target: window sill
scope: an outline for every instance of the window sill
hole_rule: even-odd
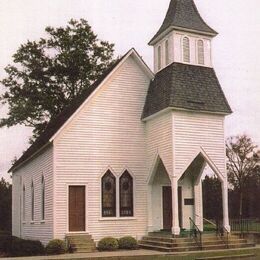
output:
[[[26,221],[23,221],[22,224],[26,224]]]
[[[131,220],[135,220],[138,218],[134,217],[109,217],[105,218],[107,217],[103,217],[98,220],[100,221],[118,221]]]
[[[45,224],[45,220],[41,220],[40,223],[41,224]]]
[[[35,221],[30,221],[30,224],[35,224]]]

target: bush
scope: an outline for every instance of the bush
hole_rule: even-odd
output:
[[[32,240],[27,240],[16,237],[12,237],[11,249],[10,252],[9,252],[11,256],[32,256],[43,255],[45,254],[45,250],[44,247],[40,241]]]
[[[11,252],[12,240],[12,236],[10,234],[6,234],[2,232],[0,234],[0,252],[2,253],[9,254]]]
[[[49,242],[46,247],[46,253],[49,255],[53,255],[62,254],[66,253],[66,245],[64,241],[59,239],[54,239],[50,241]]]
[[[118,240],[112,237],[106,237],[102,239],[98,242],[98,249],[101,251],[112,251],[117,250],[119,246],[118,244]]]
[[[119,244],[119,248],[122,249],[137,249],[138,246],[137,241],[136,239],[130,236],[126,236],[121,238],[120,238],[118,242]]]

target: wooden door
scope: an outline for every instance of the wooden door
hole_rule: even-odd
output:
[[[69,186],[69,232],[85,231],[85,186]]]
[[[178,188],[178,209],[179,217],[178,215],[179,219],[179,225],[181,229],[183,227],[182,216],[183,218],[182,213],[182,188],[180,185]]]
[[[166,230],[171,230],[172,226],[172,191],[170,186],[167,186],[163,187],[163,229]]]

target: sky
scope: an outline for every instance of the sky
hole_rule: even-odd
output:
[[[45,26],[65,26],[68,20],[83,18],[87,20],[99,38],[115,44],[115,56],[122,55],[134,46],[148,65],[153,69],[153,49],[147,44],[160,27],[166,13],[170,0],[108,0],[0,0],[0,79],[5,78],[4,67],[12,63],[12,56],[21,44],[29,40],[35,40],[45,36],[44,30]],[[220,34],[213,41],[213,65],[226,96],[234,113],[226,118],[226,136],[241,134],[248,134],[260,147],[260,31],[260,0],[220,0],[216,1],[202,0],[194,0],[201,15],[208,24]],[[0,129],[0,179],[2,175],[10,181],[8,170],[14,157],[19,157],[28,146],[28,140],[31,134],[31,129],[21,126]],[[0,105],[0,117],[5,117],[8,107]],[[4,89],[0,85],[0,93]]]

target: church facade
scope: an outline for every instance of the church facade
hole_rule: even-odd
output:
[[[218,33],[207,25],[198,12],[193,0],[171,0],[164,22],[149,44],[154,48],[154,71],[153,73],[133,48],[105,72],[103,76],[81,95],[72,102],[56,119],[51,121],[44,132],[10,169],[13,177],[13,235],[24,238],[37,239],[45,243],[54,238],[64,239],[67,234],[87,233],[96,241],[106,236],[122,237],[128,234],[139,239],[150,231],[169,230],[176,236],[180,234],[181,229],[190,229],[190,218],[203,231],[203,207],[201,178],[207,164],[221,181],[223,206],[223,225],[229,231],[226,164],[225,159],[225,142],[224,125],[225,117],[232,112],[219,83],[212,65],[212,54],[211,41]]]

